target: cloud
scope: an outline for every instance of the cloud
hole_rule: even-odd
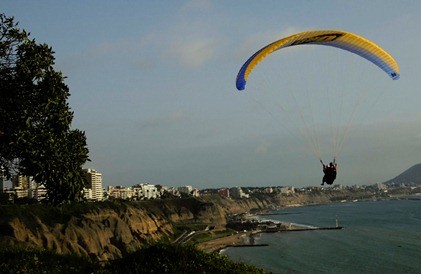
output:
[[[187,41],[180,41],[174,45],[173,45],[164,52],[164,57],[170,57],[176,59],[178,63],[188,68],[195,68],[203,65],[207,62],[212,59],[215,54],[217,46],[217,42],[213,39],[209,38],[199,39]]]
[[[161,52],[162,60],[166,61],[168,60],[177,62],[177,64],[187,68],[196,68],[204,65],[216,56],[218,48],[221,46],[219,25],[215,23],[215,15],[213,12],[213,2],[209,0],[189,0],[179,9],[174,11],[172,23],[167,25],[156,34],[155,40],[156,46]]]

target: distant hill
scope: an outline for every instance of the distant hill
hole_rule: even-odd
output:
[[[421,182],[421,163],[413,166],[394,178],[383,183],[388,184],[393,184],[391,183],[399,184],[404,183],[408,184],[409,183],[420,184]]]

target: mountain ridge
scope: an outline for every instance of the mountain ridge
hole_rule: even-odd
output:
[[[393,184],[403,184],[401,183],[410,184],[416,184],[421,183],[421,163],[419,163],[409,168],[397,176],[383,183],[388,185]]]

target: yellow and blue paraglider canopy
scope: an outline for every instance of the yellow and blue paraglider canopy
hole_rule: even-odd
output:
[[[236,86],[238,90],[245,90],[246,82],[251,72],[257,64],[273,52],[280,49],[292,46],[301,45],[307,45],[312,44],[336,47],[356,54],[368,60],[383,70],[394,80],[398,80],[400,74],[398,65],[392,56],[375,43],[359,35],[344,31],[336,30],[316,30],[312,31],[308,31],[295,34],[276,41],[264,47],[251,56],[244,64],[241,68],[236,79]]]

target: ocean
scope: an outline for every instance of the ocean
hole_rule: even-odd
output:
[[[261,233],[254,238],[254,244],[268,244],[268,246],[258,247],[233,247],[225,249],[221,252],[234,261],[242,261],[263,268],[269,272],[282,273],[421,273],[421,196],[413,199],[373,201],[334,204],[288,208],[273,212],[275,215],[260,216],[261,219],[269,219],[313,226],[328,227],[336,226],[336,221],[345,229],[337,230],[322,230],[291,232]]]

